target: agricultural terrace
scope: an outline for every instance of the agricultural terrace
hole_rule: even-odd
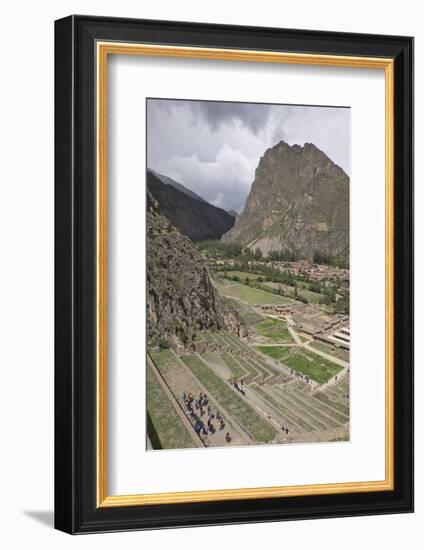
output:
[[[308,350],[287,344],[252,346],[247,339],[241,339],[226,331],[198,331],[193,351],[177,354],[173,349],[148,350],[154,366],[147,370],[148,414],[148,435],[154,449],[165,448],[221,447],[225,446],[298,442],[347,440],[349,436],[349,380],[345,372],[338,381],[326,384],[320,390],[320,383],[326,382],[333,373],[340,372],[341,367]],[[268,323],[268,318],[260,331],[281,329],[284,336],[285,323]]]
[[[337,375],[342,370],[341,366],[332,362],[325,358],[305,349],[293,354],[290,354],[284,358],[284,364],[298,372],[309,377],[313,380],[321,384],[328,382],[329,379]]]
[[[277,361],[280,361],[287,356],[289,352],[288,352],[287,348],[279,346],[255,346],[255,349],[264,354]]]
[[[252,281],[262,277],[258,274],[245,271],[239,271],[235,270],[233,271],[219,271],[218,274],[219,276],[224,277],[235,280],[239,279],[240,280],[244,282],[246,279]]]
[[[151,366],[147,365],[146,387],[148,418],[148,433],[152,444],[154,448],[158,448],[173,449],[195,447],[195,442],[179,416],[176,408],[161,385]]]
[[[157,348],[149,350],[150,365],[147,370],[148,437],[153,449],[208,447],[328,441],[344,441],[349,439],[349,352],[331,344],[316,339],[313,332],[304,332],[318,326],[324,336],[347,324],[343,313],[333,313],[334,305],[327,300],[329,294],[323,286],[280,273],[263,264],[257,272],[247,268],[224,271],[214,256],[214,247],[227,251],[220,242],[199,245],[209,262],[212,281],[222,300],[236,311],[246,327],[245,336],[239,337],[227,331],[199,330],[189,349],[179,350]]]
[[[268,340],[275,343],[284,343],[289,344],[293,343],[293,339],[287,327],[286,323],[280,320],[273,318],[267,318],[266,320],[259,323],[255,324],[255,329],[258,335],[262,336]]]
[[[261,289],[235,282],[229,282],[225,285],[214,280],[214,283],[218,291],[221,295],[243,301],[251,305],[270,304],[280,304],[291,303],[291,299],[280,295],[267,292]]]

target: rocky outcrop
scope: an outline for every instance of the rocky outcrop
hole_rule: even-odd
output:
[[[301,258],[313,259],[314,254],[348,259],[349,251],[349,178],[341,168],[335,164],[317,147],[308,143],[303,146],[295,145],[291,146],[284,142],[280,143],[267,150],[261,159],[255,173],[255,179],[253,183],[243,211],[237,219],[233,228],[223,236],[222,240],[226,242],[237,242],[253,250],[259,248],[265,256],[272,252],[289,251]]]
[[[195,241],[214,239],[218,239],[234,225],[235,218],[225,211],[210,204],[203,200],[199,200],[170,184],[163,183],[153,172],[147,171],[147,187],[159,204],[161,211],[171,222],[176,227],[185,235]]]
[[[211,282],[205,262],[187,237],[174,227],[166,217],[162,215],[157,202],[148,191],[147,196],[147,323],[148,341],[154,345],[160,345],[166,342],[176,347],[188,345],[199,330],[212,329],[227,329],[240,336],[245,336],[245,327],[235,311],[221,301]]]

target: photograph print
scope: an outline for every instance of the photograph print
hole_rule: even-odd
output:
[[[146,361],[147,450],[154,450],[349,441],[350,400],[349,395],[350,301],[349,278],[350,109],[346,107],[291,105],[147,98],[146,102],[147,146],[146,191],[147,354]]]

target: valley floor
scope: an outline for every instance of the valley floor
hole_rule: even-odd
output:
[[[343,350],[315,340],[298,330],[298,308],[306,305],[274,295],[264,296],[253,288],[237,283],[218,283],[217,287],[222,297],[228,299],[244,319],[248,327],[248,337],[243,339],[224,331],[200,331],[191,349],[179,354],[171,349],[148,349],[147,381],[148,437],[153,448],[184,448],[328,441],[345,441],[349,439],[349,372],[348,353]],[[267,308],[291,303],[289,312],[267,313]],[[317,315],[322,315],[322,309],[315,305]],[[264,305],[264,300],[270,296],[274,299]],[[310,317],[315,309],[304,314]]]

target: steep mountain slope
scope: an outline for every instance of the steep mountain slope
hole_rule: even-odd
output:
[[[235,218],[237,218],[238,214],[235,210],[230,209],[230,210],[227,211],[229,214]]]
[[[150,169],[149,171],[155,175],[162,183],[169,185],[198,201],[208,203],[204,199],[180,183],[173,179],[167,176]]]
[[[227,329],[238,335],[244,335],[245,328],[237,313],[221,301],[210,280],[205,262],[187,237],[181,234],[160,211],[157,202],[148,191],[147,196],[147,323],[148,341],[153,344],[167,342],[175,346],[189,344],[198,330],[205,329]]]
[[[147,187],[159,204],[161,211],[171,222],[176,227],[184,234],[193,240],[197,240],[218,239],[234,225],[235,218],[222,209],[216,207],[206,202],[197,200],[178,190],[171,185],[165,184],[156,176],[151,171],[147,171]]]
[[[265,256],[273,251],[293,251],[299,257],[313,259],[314,253],[347,259],[349,251],[349,178],[342,169],[331,161],[325,154],[312,144],[290,146],[283,141],[265,152],[258,165],[253,183],[243,211],[237,218],[234,227],[222,237],[224,242],[238,242],[254,250],[259,248]]]

